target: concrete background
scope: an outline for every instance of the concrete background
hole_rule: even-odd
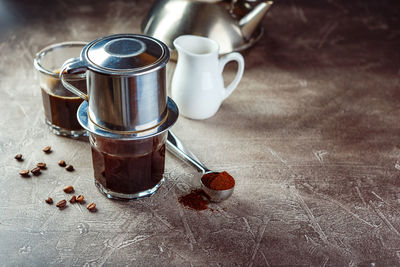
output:
[[[166,182],[153,197],[131,202],[110,201],[94,187],[90,148],[88,143],[55,136],[45,127],[38,79],[33,67],[34,54],[48,44],[71,40],[92,40],[101,36],[124,32],[138,33],[141,20],[153,1],[0,1],[0,196],[0,266],[61,266],[119,266],[123,265],[228,266],[400,266],[400,85],[400,11],[398,1],[350,1],[334,0],[312,1],[278,1],[262,22],[266,33],[256,46],[244,53],[246,64],[245,74],[238,88],[223,104],[216,116],[206,121],[194,121],[180,117],[173,130],[210,169],[229,171],[236,179],[237,185],[233,196],[223,203],[210,205],[215,211],[192,211],[181,206],[176,199],[198,185],[199,174],[190,166],[167,154],[166,165]],[[55,201],[64,198],[63,187],[71,184],[90,201],[95,201],[98,207],[98,213],[88,213],[84,206],[72,205],[62,211],[43,202],[50,195]],[[45,161],[49,168],[40,176],[27,179],[20,178],[17,171],[31,167],[38,161]],[[75,165],[76,171],[70,174],[56,165],[61,158]],[[55,152],[45,156],[40,149],[50,144]],[[225,75],[227,79],[232,79],[236,68],[230,66]],[[18,162],[13,158],[16,153],[22,153],[26,161]],[[174,66],[171,62],[169,69],[172,76]]]

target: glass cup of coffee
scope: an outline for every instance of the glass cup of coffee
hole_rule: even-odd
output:
[[[89,138],[91,146],[95,183],[99,190],[109,198],[126,199],[134,199],[149,196],[155,193],[164,180],[165,150],[165,144],[167,135],[167,131],[151,137],[140,139],[115,139],[102,136],[91,133]]]
[[[39,81],[41,89],[45,118],[45,122],[54,134],[76,138],[83,136],[88,136],[87,131],[82,128],[77,119],[77,109],[83,100],[79,97],[72,93],[63,86],[59,78],[60,68],[65,61],[70,58],[79,57],[82,49],[88,43],[75,41],[73,42],[66,42],[54,44],[46,47],[37,53],[34,61],[34,65],[39,74]],[[84,91],[86,90],[86,77],[85,73],[66,74],[65,78],[68,82],[80,88]]]

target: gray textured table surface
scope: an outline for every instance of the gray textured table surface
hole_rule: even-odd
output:
[[[35,53],[48,44],[70,40],[92,40],[100,36],[123,32],[139,32],[140,20],[151,5],[150,1],[0,1],[0,172],[0,265],[70,265],[74,266],[123,265],[231,266],[236,265],[263,266],[289,265],[336,266],[400,266],[400,55],[399,4],[394,1],[327,1],[279,1],[263,21],[267,33],[254,48],[245,52],[246,70],[238,89],[224,103],[215,117],[205,121],[193,121],[181,117],[174,128],[177,135],[212,169],[229,171],[237,180],[237,188],[232,198],[218,205],[210,205],[215,211],[192,211],[181,206],[176,199],[194,187],[199,176],[194,169],[168,154],[166,162],[166,182],[153,197],[133,202],[109,201],[94,188],[89,143],[55,136],[44,126],[40,92],[32,61]],[[62,211],[43,202],[49,194],[56,200],[66,197],[61,188],[70,184],[98,205],[98,213],[90,213],[83,207],[74,204]],[[18,171],[44,160],[48,165],[48,170],[38,177],[27,179],[19,178]],[[73,174],[56,166],[59,159],[69,160],[77,169]],[[45,156],[40,148],[50,144],[55,152]],[[21,163],[14,160],[15,153],[24,153],[25,161]],[[231,66],[226,76],[231,79],[235,70]],[[174,67],[171,63],[170,76]]]

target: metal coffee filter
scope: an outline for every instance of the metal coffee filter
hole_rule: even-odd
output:
[[[63,69],[68,73],[86,70],[88,90],[87,96],[75,88],[64,84],[64,86],[88,101],[87,113],[90,121],[98,128],[108,131],[119,131],[140,132],[157,127],[166,121],[168,114],[166,83],[166,65],[169,59],[169,51],[166,45],[154,38],[136,34],[118,34],[100,38],[91,42],[82,50],[80,58],[72,59],[64,64]]]

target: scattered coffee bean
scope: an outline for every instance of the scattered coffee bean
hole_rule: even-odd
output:
[[[63,190],[65,193],[70,193],[74,192],[74,187],[70,185],[70,186],[65,187]]]
[[[74,170],[74,167],[72,165],[68,165],[66,168],[66,170],[70,172]]]
[[[45,201],[46,203],[51,205],[52,203],[53,205],[53,199],[50,197],[48,197]]]
[[[29,170],[22,170],[18,173],[22,176],[25,177],[29,177]]]
[[[35,168],[31,170],[31,173],[35,176],[37,176],[41,174],[41,172],[40,167],[35,167]]]
[[[81,203],[84,201],[84,196],[83,195],[79,195],[76,199],[76,202]]]
[[[47,153],[51,153],[51,146],[47,146],[42,149],[43,151],[43,152]]]
[[[76,196],[74,194],[69,201],[71,204],[75,203],[77,200]]]
[[[93,203],[91,203],[87,205],[87,209],[92,212],[94,212],[96,209],[96,204],[92,202]]]
[[[19,161],[23,161],[23,157],[22,154],[17,154],[14,158]]]
[[[40,163],[37,163],[37,167],[39,167],[41,169],[46,169],[46,163],[42,162],[38,162]]]
[[[60,201],[56,204],[57,207],[61,209],[65,207],[67,204],[66,200],[65,199]]]
[[[59,166],[64,167],[66,166],[66,162],[64,160],[60,160],[58,163]]]

